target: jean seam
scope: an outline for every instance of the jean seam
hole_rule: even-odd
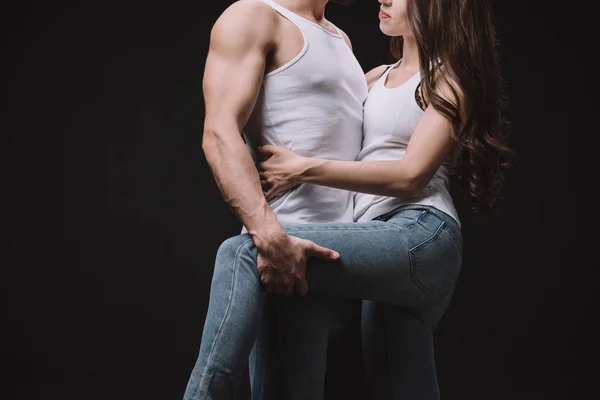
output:
[[[397,226],[397,229],[399,233],[400,231],[408,228],[409,227],[417,224],[417,221],[413,220],[401,226]]]
[[[417,218],[416,223],[420,223],[421,219],[427,214],[429,213],[430,206],[426,206],[425,210],[422,211],[420,216]]]
[[[417,269],[414,252],[417,248],[421,247],[431,242],[437,238],[440,232],[445,225],[444,220],[433,234],[433,235],[427,239],[417,245],[412,247],[409,251],[410,270],[412,279],[426,295],[430,295],[430,291],[427,287],[417,276]]]
[[[446,233],[452,242],[457,252],[460,264],[462,264],[462,254],[456,241],[450,229],[446,226],[443,232]]]
[[[394,219],[390,219],[386,221],[385,222],[394,226],[397,230],[399,232],[404,229],[413,225],[418,224],[420,220],[426,212],[427,211],[423,211],[421,215],[417,218],[413,220],[411,220],[403,225],[397,225],[390,221]]]
[[[422,214],[416,221],[420,226],[433,235],[436,235],[442,225],[447,225],[445,221],[437,215],[434,213],[428,210],[432,207],[428,206],[427,207],[427,208]],[[427,226],[423,223],[421,223],[421,219],[427,214],[429,214],[433,216],[436,220],[440,221],[441,225],[439,226],[434,230],[433,231]]]
[[[384,327],[385,335],[386,347],[388,358],[388,363],[390,375],[390,382],[392,390],[392,397],[394,400],[396,399],[395,390],[394,377],[392,365],[392,358],[390,352],[390,344],[388,328],[388,315],[386,306],[384,304],[384,313],[383,311],[384,319]]]
[[[374,220],[379,220],[385,222],[389,220],[398,213],[407,210],[421,211],[421,213],[425,213],[429,210],[430,206],[423,205],[417,204],[406,204],[398,207],[373,219]]]
[[[455,244],[457,247],[458,245],[457,240],[455,235],[452,231],[448,225],[447,228],[447,232]]]
[[[228,300],[227,307],[225,314],[213,341],[210,350],[203,375],[204,375],[210,366],[214,352],[215,344],[227,319],[229,315],[230,308],[234,290],[236,280],[235,278],[238,264],[237,261],[239,257],[241,250],[245,247],[247,243],[251,242],[254,239],[248,239],[241,244],[236,251],[233,262],[234,262],[233,274],[231,287]],[[203,392],[204,388],[202,384],[199,386],[198,391],[193,395],[200,393],[201,395],[207,393],[209,389],[215,374],[212,373],[209,380],[205,385],[207,389]]]

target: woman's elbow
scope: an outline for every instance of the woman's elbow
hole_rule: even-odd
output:
[[[406,188],[407,195],[411,198],[417,197],[421,195],[426,186],[426,184],[422,179],[414,178],[415,179],[411,179]]]
[[[395,197],[406,198],[411,198],[418,197],[422,193],[428,183],[425,180],[415,174],[414,176],[407,177],[403,180],[401,184],[396,186],[394,191]]]

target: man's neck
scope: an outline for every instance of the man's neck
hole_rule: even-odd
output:
[[[288,9],[302,16],[315,21],[318,22],[324,19],[325,7],[329,0],[274,0],[275,2]]]

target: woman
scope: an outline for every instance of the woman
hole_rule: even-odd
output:
[[[368,354],[384,344],[387,355],[385,363],[367,359],[369,369],[373,369],[372,398],[388,397],[434,399],[439,397],[433,359],[432,330],[448,306],[462,264],[462,239],[458,217],[449,193],[449,182],[453,173],[462,182],[479,208],[492,208],[499,194],[503,158],[512,152],[502,142],[500,76],[490,7],[486,0],[466,0],[451,2],[440,0],[381,0],[380,29],[392,39],[392,48],[399,61],[393,65],[375,68],[366,75],[370,90],[365,106],[363,148],[355,162],[303,158],[281,147],[263,146],[259,151],[269,158],[258,165],[267,198],[303,182],[355,191],[355,223],[336,223],[285,226],[289,235],[309,240],[340,253],[338,261],[310,260],[305,274],[309,291],[336,296],[365,299],[363,335]],[[202,341],[201,358],[195,369],[200,388],[195,398],[216,398],[232,389],[239,378],[255,337],[261,297],[260,281],[277,280],[277,273],[266,267],[257,272],[257,251],[249,235],[239,235],[224,242],[218,251],[208,313]],[[428,368],[412,369],[406,359],[417,361],[429,359]],[[385,330],[379,330],[371,321],[382,321],[377,314],[384,314]],[[380,385],[377,379],[390,375],[391,384]],[[225,296],[236,285],[235,296]]]

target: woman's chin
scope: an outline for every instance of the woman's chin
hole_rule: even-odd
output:
[[[379,25],[381,32],[387,36],[394,36],[389,33],[389,29],[385,29],[388,28],[384,25],[386,25],[384,21],[380,21],[380,25]]]

